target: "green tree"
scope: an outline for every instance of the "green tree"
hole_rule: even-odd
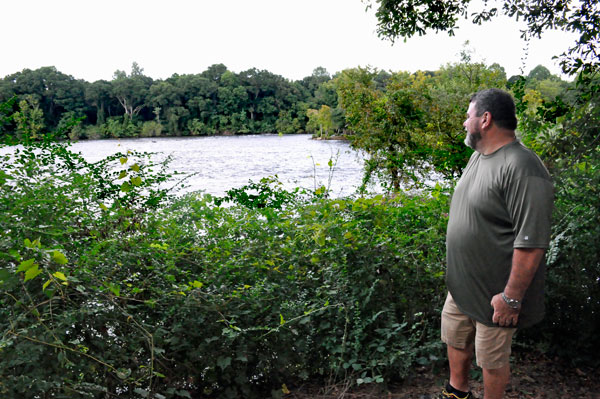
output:
[[[305,95],[310,108],[319,109],[321,105],[327,105],[334,108],[337,104],[337,97],[335,87],[330,84],[332,78],[328,71],[322,67],[318,67],[313,70],[311,75],[304,78],[299,82],[305,90]]]
[[[464,138],[464,129],[462,125],[464,120],[465,110],[470,98],[471,94],[481,89],[492,87],[504,88],[506,83],[506,76],[503,68],[497,64],[488,65],[473,60],[473,52],[465,46],[461,54],[460,62],[448,63],[437,71],[426,75],[430,79],[425,79],[423,89],[431,99],[426,108],[427,122],[425,129],[420,136],[423,148],[430,153],[430,165],[447,178],[458,177],[472,152],[463,142]]]
[[[111,116],[111,109],[110,109],[112,100],[111,91],[111,83],[104,80],[99,80],[86,86],[85,95],[85,99],[88,104],[96,109],[95,116],[88,122],[100,125],[106,121],[107,116]]]
[[[496,64],[488,66],[480,62],[473,62],[471,53],[463,52],[461,62],[448,64],[436,72],[396,73],[385,75],[385,85],[376,79],[381,75],[377,70],[361,69],[347,70],[335,79],[340,105],[344,112],[347,125],[351,132],[349,136],[352,145],[367,152],[370,157],[367,163],[367,175],[383,171],[393,190],[398,191],[402,182],[418,185],[433,170],[450,179],[460,174],[472,151],[464,145],[464,129],[462,125],[467,104],[472,93],[484,87],[505,87],[506,76],[502,67]]]
[[[320,138],[328,137],[333,127],[332,111],[330,107],[326,105],[322,105],[319,110],[311,109],[307,109],[307,116],[309,120],[307,124],[307,131],[312,132]]]
[[[528,81],[529,80],[533,80],[538,81],[549,79],[553,77],[551,73],[545,66],[541,65],[537,65],[536,67],[531,70],[527,76]]]
[[[45,127],[44,122],[43,112],[40,108],[37,99],[30,95],[19,102],[19,111],[15,112],[12,117],[16,124],[16,129],[17,137],[27,143],[33,140],[39,139],[42,132]]]
[[[383,182],[388,182],[390,190],[399,191],[403,182],[415,184],[419,182],[419,171],[425,170],[424,164],[426,156],[419,145],[418,134],[425,126],[425,104],[430,100],[421,89],[420,81],[427,78],[421,74],[416,76],[405,73],[397,73],[392,75],[384,91],[376,89],[374,77],[378,74],[376,70],[357,68],[343,71],[336,79],[339,101],[344,110],[348,126],[352,133],[348,137],[353,147],[366,151],[369,157],[366,163],[365,183],[375,173],[379,173]]]
[[[50,128],[56,127],[61,119],[64,112],[72,112],[77,115],[85,115],[88,111],[84,96],[86,83],[71,76],[57,71],[55,67],[43,67],[36,70],[27,69],[5,77],[0,92],[1,100],[5,101],[16,94],[21,100],[28,96],[35,98],[44,115],[44,124]]]
[[[378,19],[377,29],[379,36],[393,41],[400,37],[407,38],[417,35],[424,35],[430,30],[447,32],[452,36],[459,17],[471,17],[473,23],[480,24],[493,18],[502,13],[518,20],[524,20],[528,27],[521,33],[525,41],[532,37],[540,37],[545,30],[554,29],[577,33],[579,37],[574,44],[560,55],[562,70],[568,74],[579,74],[584,77],[596,74],[600,63],[599,53],[600,37],[600,6],[596,0],[507,0],[501,1],[501,9],[494,6],[494,2],[485,1],[483,10],[470,13],[471,0],[453,0],[449,1],[429,0],[366,0],[369,8],[377,4],[376,15]]]
[[[135,61],[132,66],[130,75],[123,71],[117,70],[114,74],[114,78],[112,82],[112,92],[114,96],[119,102],[123,108],[125,116],[131,120],[134,116],[138,115],[142,109],[146,106],[146,99],[153,80],[143,74],[143,70]]]

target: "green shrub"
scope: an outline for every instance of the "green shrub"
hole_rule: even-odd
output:
[[[147,121],[142,124],[142,126],[140,136],[141,137],[158,137],[160,136],[163,129],[162,125],[158,122],[154,121]]]
[[[83,131],[82,136],[88,139],[92,140],[96,140],[101,139],[105,137],[105,133],[102,126],[90,125],[88,125],[83,128]]]
[[[442,274],[446,195],[434,190],[434,196],[335,200],[297,198],[281,208],[235,205],[223,208],[214,205],[211,198],[191,195],[159,205],[169,195],[155,188],[166,176],[150,174],[148,164],[133,160],[135,154],[121,154],[90,165],[58,144],[17,150],[15,156],[2,158],[1,237],[0,304],[0,393],[6,398],[67,397],[209,397],[252,397],[281,396],[283,383],[291,387],[310,378],[358,383],[393,381],[407,375],[415,361],[425,363],[438,353],[437,320],[444,292]]]
[[[587,93],[584,86],[563,95],[574,99],[567,103],[558,97],[552,101],[543,100],[539,106],[531,108],[525,100],[523,87],[524,81],[520,80],[515,87],[518,109],[521,109],[520,124],[522,139],[545,160],[555,184],[555,208],[553,216],[552,238],[547,258],[547,314],[542,326],[526,331],[522,341],[538,346],[551,355],[558,355],[575,363],[600,364],[594,351],[600,346],[600,336],[596,333],[600,322],[600,247],[598,239],[600,235],[600,197],[597,192],[600,185],[600,145],[598,139],[600,128],[600,92]]]

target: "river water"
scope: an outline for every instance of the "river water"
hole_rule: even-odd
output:
[[[221,196],[229,189],[243,186],[251,180],[258,182],[261,178],[276,175],[286,188],[302,187],[313,190],[322,185],[330,188],[332,197],[348,196],[354,193],[361,182],[363,170],[363,157],[343,141],[326,141],[312,140],[310,135],[284,135],[265,134],[259,135],[195,137],[118,139],[83,141],[75,142],[70,149],[81,153],[89,162],[97,161],[111,154],[131,150],[157,153],[156,159],[162,159],[168,155],[173,156],[169,169],[191,176],[185,181],[186,187],[179,192],[203,191],[215,195]],[[331,159],[333,166],[332,173],[328,164]]]

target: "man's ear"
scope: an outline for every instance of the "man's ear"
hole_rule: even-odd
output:
[[[486,112],[483,113],[481,121],[482,125],[481,127],[484,128],[488,128],[490,127],[492,122],[492,118],[491,113],[486,111]]]

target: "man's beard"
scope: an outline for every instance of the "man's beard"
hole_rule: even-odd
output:
[[[476,146],[481,139],[482,138],[481,133],[481,131],[477,130],[472,133],[467,132],[464,142],[467,146],[475,150],[477,150]]]

